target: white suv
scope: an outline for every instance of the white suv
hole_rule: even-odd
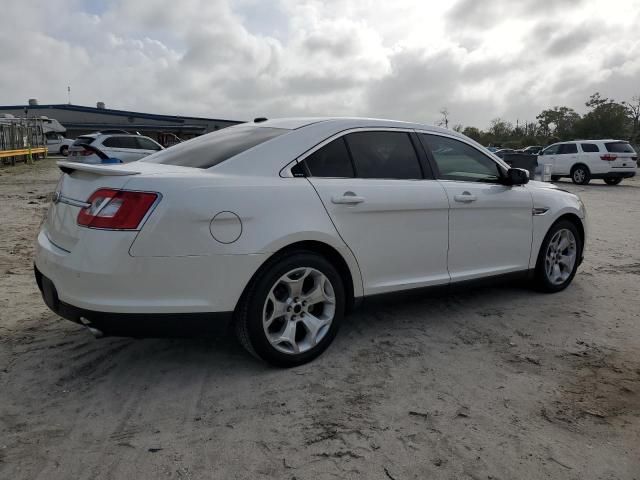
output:
[[[109,158],[116,158],[125,163],[136,161],[160,150],[164,150],[162,146],[148,137],[135,134],[129,134],[123,131],[122,133],[101,132],[79,136],[69,149],[69,156],[71,161],[86,163],[102,163],[101,159],[93,150],[85,148],[83,145],[89,145],[101,151]]]
[[[608,139],[610,140],[584,140],[556,143],[545,148],[538,156],[538,165],[552,164],[552,180],[556,180],[562,177],[570,177],[574,183],[582,185],[588,184],[591,179],[603,179],[608,185],[617,185],[625,178],[629,178],[636,175],[638,157],[631,145],[625,141]]]

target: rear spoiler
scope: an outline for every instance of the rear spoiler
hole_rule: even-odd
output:
[[[57,164],[60,170],[64,173],[70,174],[74,171],[80,171],[87,172],[99,175],[110,176],[122,176],[137,175],[142,172],[125,168],[120,164],[89,164],[76,162],[62,161],[58,161]]]

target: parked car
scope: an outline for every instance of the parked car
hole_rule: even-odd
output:
[[[545,147],[542,146],[528,146],[518,151],[524,153],[536,155]]]
[[[370,119],[296,119],[268,120],[237,125],[195,138],[130,164],[102,165],[58,162],[63,173],[38,236],[35,255],[35,277],[47,305],[59,315],[87,326],[97,334],[117,333],[122,324],[142,330],[169,321],[233,319],[239,339],[249,352],[275,365],[290,366],[310,361],[324,351],[335,337],[344,315],[367,297],[504,276],[530,277],[539,290],[557,292],[569,286],[583,257],[586,227],[584,206],[577,196],[545,183],[530,181],[526,170],[511,169],[471,139],[450,130],[413,123]]]
[[[610,140],[585,140],[556,143],[545,148],[538,157],[538,164],[550,164],[552,171],[552,181],[564,177],[570,177],[574,183],[584,185],[589,183],[591,179],[602,179],[609,185],[617,185],[625,178],[629,178],[636,175],[638,157],[631,145],[625,141],[608,139]]]
[[[489,152],[493,153],[501,149],[499,148],[501,147],[488,146],[490,147],[485,147]]]
[[[69,150],[70,146],[73,144],[74,140],[65,138],[64,136],[56,132],[50,131],[45,134],[47,145],[47,150],[48,154],[59,154],[67,157]]]
[[[513,149],[504,148],[506,149],[500,149],[493,152],[494,154],[495,155],[503,159],[506,154],[518,153]]]
[[[161,145],[148,137],[136,134],[122,133],[115,131],[108,131],[84,135],[78,137],[69,149],[69,155],[72,160],[77,162],[97,164],[102,162],[99,156],[91,149],[84,148],[83,145],[90,145],[98,149],[104,153],[109,157],[118,159],[124,163],[132,162],[164,149]]]

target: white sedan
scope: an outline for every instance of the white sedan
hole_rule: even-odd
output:
[[[529,181],[527,171],[512,169],[477,143],[453,131],[413,123],[370,119],[317,118],[258,120],[198,137],[129,164],[101,165],[59,162],[63,173],[38,236],[35,258],[36,279],[48,306],[62,316],[87,326],[96,334],[115,334],[124,326],[143,334],[164,320],[231,319],[244,346],[255,355],[275,365],[290,366],[308,362],[326,349],[333,339],[345,314],[366,297],[504,276],[529,276],[538,288],[551,293],[564,289],[572,280],[583,257],[585,238],[585,212],[580,198],[546,183]]]

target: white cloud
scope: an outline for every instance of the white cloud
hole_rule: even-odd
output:
[[[292,0],[117,0],[103,4],[90,0],[32,2],[4,0],[0,32],[0,104],[20,104],[35,96],[42,103],[65,103],[67,85],[71,85],[73,103],[88,105],[104,100],[112,108],[242,119],[265,116],[341,114],[386,117],[434,122],[442,106],[448,106],[452,122],[485,127],[493,117],[504,116],[509,120],[532,120],[542,108],[564,104],[579,109],[594,90],[622,101],[640,92],[640,42],[636,33],[640,18],[640,6],[635,0],[610,0],[554,1],[460,0],[452,6],[438,1],[315,0],[303,2]]]

